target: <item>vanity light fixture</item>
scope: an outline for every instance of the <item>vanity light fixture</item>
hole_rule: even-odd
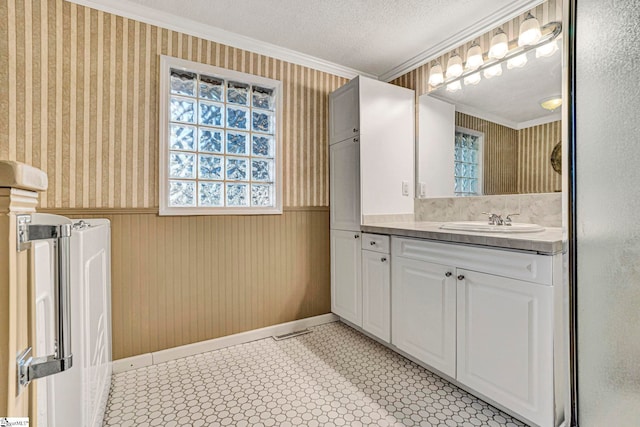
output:
[[[559,94],[554,96],[548,97],[541,100],[540,99],[540,103],[541,107],[545,109],[553,112],[554,111],[561,106],[562,102],[562,98]]]
[[[443,71],[442,67],[439,62],[435,62],[431,67],[430,72],[428,84],[432,86],[437,86],[443,83],[444,81]]]
[[[505,32],[500,28],[499,28],[494,36],[492,37],[490,45],[490,49],[487,56],[491,59],[501,59],[507,54],[508,50],[508,38]]]
[[[447,85],[446,90],[450,92],[454,92],[459,90],[462,88],[459,80],[457,80]]]
[[[479,72],[476,72],[464,78],[464,84],[467,85],[474,85],[478,84],[481,80],[481,76]]]
[[[523,54],[516,56],[512,58],[507,61],[507,69],[520,68],[527,64],[527,58],[526,53],[523,53]]]
[[[556,40],[552,40],[552,41],[541,46],[536,49],[536,58],[545,57],[549,57],[553,55],[558,49],[557,41]]]
[[[524,21],[520,24],[520,31],[518,41],[518,46],[524,46],[531,45],[535,44],[541,39],[542,35],[539,23],[537,19],[529,12],[526,16]]]
[[[502,65],[503,64],[499,63],[485,69],[483,73],[484,77],[488,79],[502,75]]]
[[[461,57],[454,51],[447,64],[446,78],[442,67],[438,62],[434,62],[430,69],[428,82],[432,90],[443,84],[451,91],[459,90],[462,85],[451,85],[456,82],[462,82],[466,85],[473,85],[478,84],[482,75],[488,79],[502,75],[502,62],[506,62],[509,69],[523,66],[528,62],[527,53],[536,48],[536,57],[553,55],[558,49],[556,40],[562,31],[562,24],[558,22],[551,22],[538,29],[542,35],[537,41],[529,45],[517,46],[516,39],[508,43],[506,34],[499,28],[491,42],[491,47],[487,55],[488,59],[483,58],[481,65],[475,66],[481,62],[473,58],[476,54],[478,45],[474,42],[467,53],[467,62],[466,67],[463,71]],[[531,19],[535,20],[529,13],[523,25]],[[526,26],[532,27],[531,23]],[[507,50],[503,53],[505,46]],[[509,45],[513,46],[510,50]]]
[[[449,59],[447,64],[446,77],[449,78],[454,78],[460,76],[463,72],[462,59],[455,51]]]
[[[466,61],[465,66],[467,70],[474,70],[483,65],[484,64],[483,53],[481,47],[475,41],[471,46],[467,52]]]

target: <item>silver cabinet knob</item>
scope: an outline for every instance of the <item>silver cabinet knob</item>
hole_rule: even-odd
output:
[[[358,130],[357,128],[353,128],[353,132],[355,133],[359,131]]]
[[[376,242],[375,241],[371,241],[370,244],[372,246],[376,245]]]
[[[386,257],[382,257],[381,260],[381,262],[386,262],[387,260],[387,258]]]
[[[458,275],[457,278],[459,280],[464,280],[465,278],[465,276],[463,275]]]
[[[445,275],[445,277],[450,277],[452,274],[452,272],[446,272]]]
[[[353,142],[358,142],[359,139],[357,138],[353,138]]]
[[[354,237],[356,239],[357,239],[361,236],[359,234],[355,234]]]

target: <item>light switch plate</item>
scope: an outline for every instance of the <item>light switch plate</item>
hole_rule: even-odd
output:
[[[408,181],[402,181],[402,195],[404,196],[408,196],[409,194],[409,185]]]

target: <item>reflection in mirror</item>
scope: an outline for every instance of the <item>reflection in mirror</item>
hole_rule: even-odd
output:
[[[561,50],[554,51],[548,56],[540,56],[535,49],[527,52],[527,63],[520,67],[501,65],[503,74],[489,78],[483,78],[476,84],[463,84],[458,91],[448,91],[445,85],[419,97],[419,123],[417,148],[417,193],[420,198],[554,192],[561,190],[561,175],[552,167],[551,156],[554,148],[561,140],[561,110],[557,104],[552,110],[542,108],[541,103],[561,96]]]

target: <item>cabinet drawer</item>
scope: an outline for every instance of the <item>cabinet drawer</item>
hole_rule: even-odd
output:
[[[531,253],[485,248],[456,244],[435,242],[427,240],[392,237],[392,253],[393,257],[399,256],[417,260],[421,260],[446,265],[450,265],[475,271],[547,285],[553,285],[553,257]]]
[[[369,250],[388,254],[390,251],[390,239],[388,235],[371,234],[367,233],[362,233],[362,237],[361,241],[363,250]]]

